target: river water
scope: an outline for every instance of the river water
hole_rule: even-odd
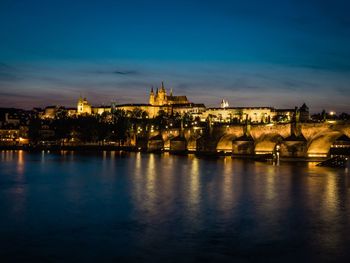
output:
[[[0,151],[0,262],[253,262],[350,262],[350,174],[348,170],[317,167],[312,163],[283,163],[278,166],[259,162],[236,160],[229,158],[203,159],[192,156],[181,156],[115,152],[87,153],[66,152],[54,153],[29,153],[22,151]]]

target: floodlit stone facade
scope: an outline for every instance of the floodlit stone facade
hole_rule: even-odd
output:
[[[92,113],[92,109],[90,104],[88,102],[86,98],[82,99],[84,98],[80,97],[77,104],[77,113],[78,115],[85,114],[90,114]]]
[[[153,106],[157,106],[174,105],[183,105],[190,104],[186,96],[174,96],[172,90],[170,91],[170,95],[168,96],[164,86],[164,83],[162,82],[160,89],[157,88],[155,94],[152,87],[149,98],[149,104]]]

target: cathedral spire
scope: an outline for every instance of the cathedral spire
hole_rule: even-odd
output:
[[[162,80],[161,85],[161,90],[164,91],[165,91],[164,84]]]
[[[155,103],[155,97],[153,89],[153,85],[151,88],[151,91],[149,97],[149,104],[154,105]]]

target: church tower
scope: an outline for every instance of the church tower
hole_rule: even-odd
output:
[[[164,83],[162,82],[160,91],[159,92],[157,98],[158,96],[158,105],[163,105],[167,104],[167,96],[166,91],[164,87]]]
[[[88,102],[86,98],[83,99],[80,95],[77,105],[77,113],[78,115],[83,114],[91,114],[92,111],[91,106]]]
[[[77,105],[77,113],[80,114],[83,112],[83,99],[80,95]]]
[[[149,104],[151,105],[155,105],[155,97],[153,89],[153,86],[151,89],[149,100]]]

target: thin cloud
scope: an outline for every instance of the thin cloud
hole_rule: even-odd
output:
[[[9,98],[9,97],[17,99],[22,99],[20,98],[28,99],[32,99],[37,97],[33,95],[23,94],[16,92],[13,93],[9,92],[0,92],[0,97],[4,97],[5,99],[5,97]]]
[[[94,74],[99,74],[106,75],[110,74],[121,75],[139,75],[140,73],[139,71],[135,70],[123,70],[117,69],[119,70],[96,70],[91,72]],[[89,71],[88,73],[90,73]]]
[[[16,71],[16,68],[8,64],[1,62],[0,63],[0,81],[16,81],[20,79]]]
[[[138,75],[139,73],[138,71],[134,70],[127,70],[123,71],[117,70],[112,72],[115,74],[122,75]]]

